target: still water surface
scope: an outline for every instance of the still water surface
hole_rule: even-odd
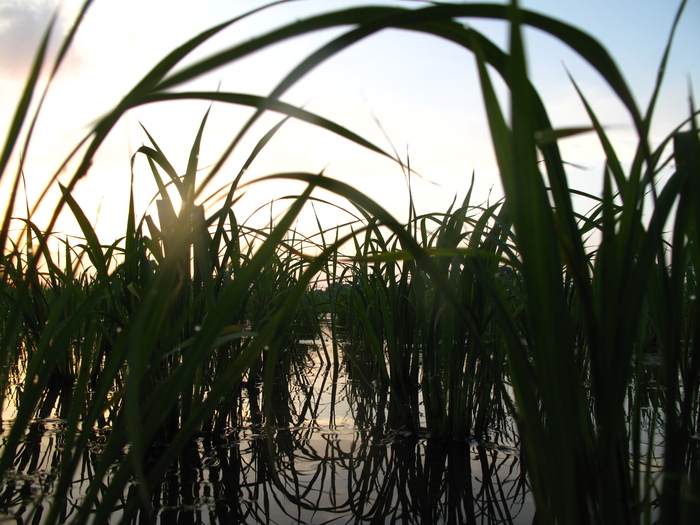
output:
[[[326,366],[311,354],[290,369],[286,383],[276,390],[274,406],[263,418],[263,393],[260,386],[250,382],[242,387],[236,413],[223,433],[202,433],[184,450],[152,498],[152,514],[141,513],[132,523],[195,524],[263,523],[268,524],[362,524],[366,523],[449,524],[532,524],[534,509],[522,468],[513,423],[507,419],[483,441],[440,439],[387,426],[386,396],[350,377],[343,366]],[[63,420],[54,413],[33,422],[18,452],[13,471],[8,473],[0,488],[0,522],[5,523],[40,523],[50,503],[56,468],[61,458]],[[94,438],[75,474],[68,501],[60,502],[67,523],[74,517],[89,483],[94,483],[94,464],[110,428],[95,429]],[[124,495],[124,501],[135,496],[138,486],[134,481]],[[3,420],[3,433],[13,424],[9,412]],[[121,519],[119,509],[113,515],[115,524]]]

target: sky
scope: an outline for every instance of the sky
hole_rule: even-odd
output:
[[[388,150],[392,148],[422,177],[412,177],[413,195],[419,212],[445,211],[455,198],[462,200],[475,174],[474,204],[497,200],[501,193],[472,56],[465,50],[434,37],[394,30],[372,36],[321,65],[286,93],[282,99],[333,120]],[[208,27],[264,4],[257,0],[200,0],[95,0],[45,101],[24,164],[27,200],[32,204],[70,150],[88,133],[92,124],[103,115],[169,51]],[[74,195],[106,244],[124,234],[129,191],[131,155],[147,140],[144,125],[177,169],[184,172],[188,153],[208,103],[197,102],[147,105],[129,112],[115,128],[99,154],[88,178],[79,185]],[[618,64],[641,108],[646,108],[678,3],[658,0],[528,0],[520,4],[586,30],[604,44]],[[408,188],[401,166],[308,124],[288,122],[246,173],[245,180],[284,171],[322,172],[362,189],[400,218],[408,209]],[[556,126],[578,126],[589,124],[568,75],[569,71],[603,120],[622,158],[630,158],[636,145],[629,118],[602,79],[569,50],[550,37],[529,29],[525,34],[530,74]],[[58,12],[57,35],[65,34],[81,2],[74,0],[0,0],[0,136],[3,141],[40,38],[54,12]],[[697,100],[700,81],[700,0],[690,0],[680,22],[650,138],[656,144],[689,114],[689,93]],[[328,31],[292,40],[210,74],[193,84],[195,88],[267,95],[279,80],[308,54],[340,33]],[[393,1],[307,0],[276,6],[234,25],[195,53],[194,59],[313,14],[365,3],[420,6],[420,2]],[[569,170],[571,186],[599,194],[604,157],[594,136],[578,136],[562,143],[565,160],[578,167]],[[205,131],[200,159],[201,166],[212,165],[251,113],[245,109],[215,103]],[[281,118],[272,114],[260,120],[230,159],[211,190],[230,182],[258,139]],[[240,221],[274,198],[298,191],[298,186],[268,183],[252,185],[237,210]],[[150,212],[157,189],[144,159],[137,159],[134,169],[138,216]],[[508,27],[502,22],[468,21],[506,49]],[[77,234],[76,224],[67,217],[56,226],[59,232]],[[344,219],[326,209],[319,214],[332,226]],[[47,206],[33,217],[40,226],[52,208]],[[7,176],[0,183],[1,196],[7,194]],[[55,203],[55,190],[46,201]]]

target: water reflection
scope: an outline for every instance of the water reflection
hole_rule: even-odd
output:
[[[346,367],[321,365],[305,353],[287,362],[270,394],[252,377],[242,386],[229,414],[217,414],[210,426],[186,447],[145,505],[136,482],[127,487],[113,521],[172,524],[287,523],[532,523],[533,508],[519,456],[512,422],[505,418],[484,443],[432,438],[423,432],[417,434],[389,425],[390,393],[363,380],[349,378]],[[30,425],[12,469],[3,482],[0,498],[1,511],[19,523],[40,523],[51,501],[57,468],[62,458],[62,409],[68,401],[64,394],[47,392],[42,417]],[[97,429],[77,468],[68,500],[63,503],[62,518],[71,521],[89,484],[94,482],[94,468],[109,428]]]
[[[179,466],[164,483],[153,501],[159,523],[396,523],[531,523],[532,517],[526,485],[517,456],[490,447],[412,438],[396,438],[390,443],[373,439],[360,432],[327,432],[304,429],[277,430],[273,435],[222,440],[217,444],[209,438],[201,440],[181,457]]]

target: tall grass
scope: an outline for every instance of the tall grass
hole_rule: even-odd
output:
[[[491,414],[508,396],[503,387],[505,348],[484,290],[478,283],[477,272],[484,272],[495,279],[508,274],[511,258],[510,231],[506,214],[499,203],[485,209],[470,204],[470,190],[460,206],[445,212],[414,217],[402,231],[415,238],[419,248],[435,260],[433,271],[443,277],[448,289],[441,287],[407,253],[396,233],[386,234],[372,217],[368,217],[365,232],[355,238],[355,262],[343,293],[343,303],[337,304],[333,314],[343,321],[335,338],[349,337],[352,347],[348,354],[350,358],[362,359],[368,379],[379,381],[391,394],[389,423],[415,432],[424,424],[433,435],[460,439],[472,434],[481,439],[491,422]],[[426,421],[422,422],[419,417],[422,402]]]
[[[655,179],[664,146],[652,152],[646,138],[654,104],[643,118],[632,101],[623,99],[639,131],[639,149],[629,173],[625,174],[596,116],[581,95],[607,156],[601,215],[597,227],[603,237],[590,268],[556,143],[536,140],[536,132],[547,119],[528,85],[520,28],[526,18],[514,7],[511,13],[511,48],[509,69],[511,90],[511,123],[509,127],[495,98],[482,53],[477,49],[482,86],[503,183],[523,265],[529,349],[512,336],[510,344],[511,373],[522,424],[521,432],[525,453],[541,459],[541,464],[532,472],[534,491],[543,520],[579,523],[608,521],[620,523],[639,522],[651,507],[639,504],[642,461],[637,457],[630,477],[625,401],[636,361],[639,370],[645,349],[642,330],[649,311],[663,304],[681,305],[686,272],[696,272],[685,265],[682,278],[666,264],[667,250],[662,228],[672,217],[673,204],[679,200],[684,180],[692,179],[682,153],[676,145],[676,172],[658,194],[647,226],[642,215],[647,190],[656,196]],[[662,520],[669,523],[678,522],[693,502],[679,489],[683,483],[690,492],[690,481],[682,462],[672,457],[689,446],[682,436],[687,433],[674,420],[685,412],[677,408],[678,397],[688,409],[698,390],[678,391],[681,335],[679,331],[659,346],[667,388],[667,446],[666,453],[671,455],[664,464]],[[681,213],[675,216],[672,260],[696,243],[695,233]],[[577,343],[561,275],[562,267],[571,276],[585,340]],[[676,274],[676,294],[652,284],[656,279],[673,280]],[[609,74],[606,78],[618,93],[627,92],[627,87]],[[582,371],[577,365],[580,351],[586,351],[590,365]],[[697,154],[697,131],[676,135],[676,141],[694,139]],[[537,150],[543,155],[547,179],[538,169]],[[696,358],[691,351],[683,360],[692,363]],[[505,314],[502,321],[516,328]],[[617,195],[622,203],[619,208],[613,203]],[[632,404],[632,417],[641,408]],[[695,343],[685,339],[686,351]],[[594,410],[588,414],[589,398]]]
[[[0,396],[4,404],[11,381],[19,386],[12,426],[3,440],[0,473],[10,473],[17,464],[18,450],[35,417],[58,410],[65,423],[50,511],[36,518],[51,523],[66,520],[64,501],[96,428],[109,428],[83,504],[69,520],[104,522],[119,507],[126,522],[138,515],[152,516],[151,497],[171,465],[181,457],[196,432],[223,428],[240,395],[242,382],[263,379],[263,421],[285,424],[289,403],[277,369],[299,323],[320,331],[309,288],[324,271],[332,324],[349,328],[351,344],[345,358],[370,365],[359,370],[388,394],[390,425],[416,433],[424,424],[432,437],[481,437],[498,420],[497,407],[506,402],[517,422],[522,454],[537,507],[537,523],[690,523],[699,504],[698,453],[700,366],[698,307],[700,156],[696,111],[654,150],[647,139],[673,35],[665,52],[649,107],[642,113],[612,58],[598,41],[568,24],[522,9],[510,4],[436,4],[342,9],[297,21],[175,71],[176,66],[203,43],[250,14],[223,23],[191,39],[165,57],[68,153],[78,166],[63,186],[50,224],[37,226],[26,216],[19,235],[12,235],[14,209],[37,115],[28,111],[37,93],[51,26],[42,41],[0,155],[0,175],[11,189],[10,204],[0,230],[2,308]],[[310,172],[273,174],[262,180],[288,179],[306,183],[285,212],[263,229],[250,226],[235,214],[242,175],[288,118],[307,121],[385,157],[393,156],[344,127],[279,100],[294,83],[334,54],[388,27],[433,34],[464,47],[476,61],[493,144],[505,193],[504,203],[479,208],[467,200],[445,212],[410,217],[403,225],[357,188]],[[123,239],[103,244],[72,194],[79,180],[89,175],[92,160],[118,121],[131,109],[151,102],[202,99],[256,108],[210,171],[200,177],[197,163],[207,115],[196,133],[185,170],[172,165],[153,137],[136,155],[145,158],[158,188],[156,215],[137,220],[133,187]],[[556,130],[528,75],[521,33],[524,26],[534,27],[562,41],[602,75],[627,110],[638,134],[638,148],[631,166],[626,170],[582,91],[578,92],[591,120],[588,129]],[[307,57],[266,97],[240,93],[173,91],[188,81],[289,38],[328,28],[343,28],[343,33]],[[607,157],[603,186],[594,210],[584,217],[576,214],[558,141],[582,131],[596,133]],[[344,197],[357,220],[351,234],[329,232],[320,223],[315,257],[298,253],[306,238],[292,228],[317,187]],[[281,122],[261,138],[215,209],[203,206],[215,175],[261,115],[271,111],[283,114]],[[659,361],[661,427],[646,427],[645,362]],[[507,52],[459,20],[473,17],[507,21],[511,31]],[[62,253],[50,250],[54,224],[64,207],[76,218],[84,238],[77,245],[61,238]],[[47,90],[92,2],[88,0],[54,60]],[[509,87],[509,113],[501,107],[490,77],[495,71]],[[658,471],[648,464],[655,454],[643,446],[663,435],[664,457]],[[662,186],[656,175],[671,163],[675,170]],[[343,262],[338,251],[349,243],[356,251]],[[602,239],[595,247],[585,244],[592,230]],[[332,362],[338,363],[342,348],[334,341]]]

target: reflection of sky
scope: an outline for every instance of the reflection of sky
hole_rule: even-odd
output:
[[[297,349],[298,355],[289,366],[288,382],[277,382],[279,403],[272,409],[284,412],[288,425],[267,426],[253,423],[249,415],[249,396],[254,395],[261,410],[265,411],[263,391],[244,388],[229,415],[234,420],[220,433],[204,433],[194,440],[194,446],[184,450],[152,500],[161,524],[187,522],[186,518],[199,517],[202,523],[286,523],[290,522],[323,523],[335,518],[339,523],[446,523],[452,512],[474,512],[478,523],[496,522],[499,515],[511,513],[514,524],[532,524],[533,502],[525,481],[512,418],[506,418],[503,425],[490,431],[488,439],[481,443],[452,440],[430,440],[376,423],[388,419],[376,389],[350,379],[344,365],[339,366],[337,380],[333,368]],[[4,477],[3,491],[10,514],[19,513],[26,523],[33,509],[29,502],[47,506],[56,483],[55,471],[63,456],[65,420],[52,416],[32,423],[19,449],[15,468]],[[95,429],[77,468],[65,505],[70,519],[91,481],[110,427]],[[663,417],[648,396],[660,395],[655,387],[642,395],[642,432],[656,432],[655,444],[662,445]],[[354,424],[359,405],[366,404],[364,414],[375,413],[375,423]],[[7,432],[12,424],[10,410],[3,421],[2,432]],[[651,457],[657,466],[664,460],[660,447]],[[248,514],[245,520],[233,519],[239,512]],[[17,397],[10,395],[6,404],[13,404]],[[653,373],[658,365],[653,365],[644,373]],[[416,515],[416,508],[427,514]]]
[[[429,36],[393,31],[371,37],[324,64],[287,93],[284,99],[335,120],[386,148],[391,148],[373,119],[374,114],[403,159],[433,183],[414,181],[419,211],[436,211],[448,205],[455,194],[464,195],[472,172],[477,174],[477,204],[498,184],[471,56],[460,48]],[[166,53],[200,30],[259,5],[260,1],[232,2],[210,0],[196,5],[185,1],[115,2],[96,0],[47,102],[25,165],[32,197],[93,120],[105,112]],[[162,104],[131,111],[106,144],[89,181],[81,186],[78,197],[89,219],[97,218],[105,236],[113,237],[124,231],[122,218],[128,198],[129,156],[145,138],[137,123],[144,123],[177,167],[184,170],[187,152],[207,104],[189,103],[175,106]],[[585,28],[601,39],[616,58],[641,104],[646,105],[675,11],[667,2],[562,2],[531,0],[523,5]],[[289,123],[250,170],[249,178],[280,170],[310,170],[351,181],[398,214],[405,212],[407,194],[400,168],[307,125]],[[567,78],[564,65],[569,69],[600,113],[623,157],[632,154],[628,120],[606,87],[577,58],[548,37],[528,31],[531,73],[547,104],[555,125],[585,125],[586,118]],[[0,55],[0,86],[4,94],[0,122],[9,122],[23,79],[41,33],[56,3],[50,0],[6,1],[0,7],[0,49],[12,51]],[[264,94],[305,55],[337,33],[333,32],[305,37],[264,52],[233,67],[218,71],[196,83],[196,89],[241,91]],[[687,115],[688,79],[697,81],[700,64],[692,52],[700,47],[700,37],[695,29],[700,18],[700,2],[689,2],[672,53],[653,138],[657,140]],[[236,42],[309,14],[366,2],[343,0],[333,1],[291,2],[252,17],[217,38],[195,56],[203,56],[221,46]],[[565,159],[589,169],[571,171],[572,185],[594,192],[599,191],[600,150],[593,137],[578,137],[565,142]],[[201,158],[210,165],[250,112],[217,105],[211,114]],[[142,213],[156,190],[146,166],[137,164],[138,204]],[[266,118],[234,156],[223,184],[275,119]],[[288,189],[270,186],[250,191],[251,209]],[[473,22],[505,46],[507,30],[502,23]],[[75,13],[76,0],[64,5],[63,13]],[[59,18],[58,30],[66,30],[66,18]],[[118,219],[116,228],[106,227]]]

